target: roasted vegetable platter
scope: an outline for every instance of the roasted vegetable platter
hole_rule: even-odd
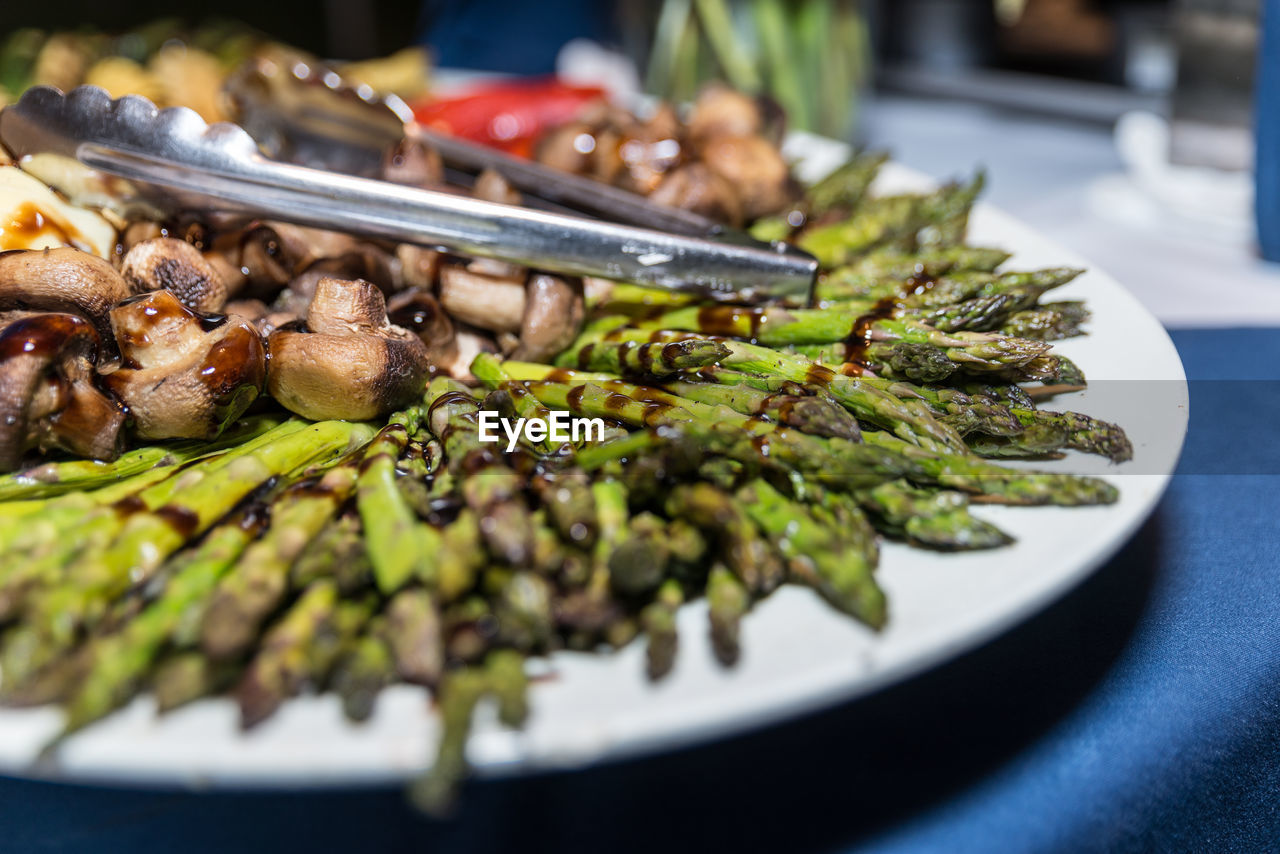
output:
[[[816,219],[793,235],[828,267],[816,308],[706,306],[664,293],[603,284],[585,296],[585,326],[532,358],[523,342],[430,354],[431,313],[407,303],[394,326],[375,288],[354,291],[313,275],[303,320],[216,318],[183,307],[166,286],[105,314],[127,359],[107,388],[135,396],[127,429],[139,430],[158,385],[128,392],[125,380],[148,369],[145,330],[129,335],[131,315],[195,318],[176,335],[224,339],[252,321],[273,325],[260,371],[231,385],[260,387],[301,417],[219,394],[193,440],[180,444],[139,441],[115,463],[25,469],[0,481],[5,630],[0,645],[0,762],[11,773],[136,782],[303,786],[406,779],[421,806],[446,809],[469,767],[488,774],[580,764],[701,740],[873,690],[977,644],[1060,595],[1124,542],[1153,508],[1174,465],[1186,422],[1185,385],[1175,351],[1159,324],[1118,284],[997,211],[973,203],[977,182],[934,187],[909,171],[862,156],[845,168],[879,177],[829,223],[816,217],[821,188],[804,197]],[[478,441],[481,410],[531,418],[559,410],[605,422],[600,440],[561,445],[526,436],[511,452]],[[360,335],[382,378],[341,390],[342,371],[307,373],[332,355],[316,338]],[[831,173],[852,153],[831,141],[796,135],[786,145],[806,182]],[[795,229],[765,216],[756,229]],[[388,395],[404,404],[386,416]]]

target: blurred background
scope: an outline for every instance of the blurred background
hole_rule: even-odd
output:
[[[175,79],[204,76],[211,81],[266,41],[281,42],[336,63],[391,57],[381,64],[346,66],[344,72],[403,95],[415,107],[466,93],[494,76],[552,76],[628,99],[641,91],[683,102],[712,78],[769,96],[785,110],[789,126],[888,150],[901,162],[941,180],[988,167],[989,200],[1117,276],[1170,326],[1273,325],[1280,321],[1280,270],[1261,257],[1280,254],[1279,180],[1272,180],[1270,133],[1273,109],[1255,113],[1255,104],[1271,104],[1271,62],[1259,61],[1260,36],[1265,0],[620,0],[612,3],[587,0],[417,0],[219,3],[216,19],[174,17],[172,4],[135,2],[122,6],[52,1],[6,8],[0,26],[0,86],[9,97],[38,77],[63,85],[85,81],[167,97]],[[581,102],[558,89],[505,96],[471,132],[516,151],[529,129],[495,121],[493,109],[526,119],[512,104],[537,100],[564,121]],[[464,123],[458,108],[438,107],[430,115]],[[180,63],[165,48],[184,47]],[[186,103],[199,92],[171,94]]]

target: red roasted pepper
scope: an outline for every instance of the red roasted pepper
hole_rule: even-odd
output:
[[[553,77],[481,84],[460,96],[440,99],[426,98],[411,105],[418,122],[431,129],[494,147],[519,156],[529,157],[534,143],[545,130],[572,120],[578,116],[586,105],[605,97],[605,91],[599,87],[569,85]]]

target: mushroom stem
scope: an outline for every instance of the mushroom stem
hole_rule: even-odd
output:
[[[271,334],[268,386],[273,397],[291,411],[315,420],[336,419],[365,420],[388,414],[420,397],[431,366],[426,346],[414,333],[388,322],[383,294],[370,282],[325,278],[319,281],[303,328],[281,327]]]
[[[462,266],[450,265],[441,270],[440,301],[455,319],[494,332],[518,332],[527,306],[524,280],[497,278],[470,271]]]
[[[529,277],[525,311],[522,319],[519,343],[513,354],[513,358],[526,361],[547,361],[570,345],[580,332],[585,314],[582,281],[543,273],[535,273]]]

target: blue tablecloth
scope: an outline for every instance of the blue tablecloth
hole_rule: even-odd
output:
[[[700,851],[1019,852],[1280,850],[1280,449],[1280,331],[1181,331],[1173,335],[1192,379],[1192,427],[1180,470],[1158,511],[1128,546],[1086,583],[1042,614],[979,651],[874,697],[716,744],[580,772],[471,784],[455,821],[437,823],[413,814],[394,789],[316,794],[216,794],[135,792],[0,780],[0,849],[5,851],[426,850]]]

